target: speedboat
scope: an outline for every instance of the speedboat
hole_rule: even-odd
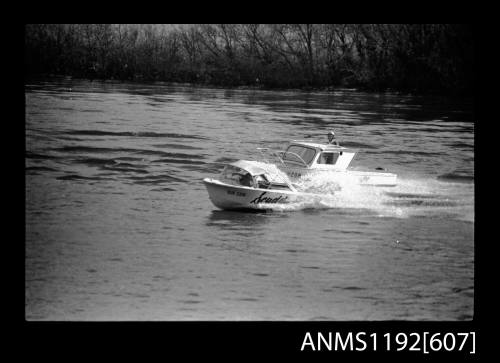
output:
[[[203,181],[207,189],[210,199],[215,206],[221,209],[232,210],[256,210],[269,209],[270,205],[283,204],[299,201],[303,197],[318,196],[314,194],[299,192],[290,181],[287,176],[278,170],[273,165],[262,163],[257,161],[239,160],[225,166],[218,179],[208,178],[204,178]]]
[[[385,186],[395,186],[397,183],[397,175],[392,173],[378,171],[385,169],[380,168],[376,168],[377,171],[366,171],[352,170],[348,169],[351,162],[356,154],[355,150],[341,146],[337,144],[321,143],[299,140],[292,140],[284,152],[275,152],[271,151],[267,148],[257,148],[265,157],[266,162],[270,163],[266,158],[266,154],[270,153],[279,160],[274,164],[289,176],[292,181],[296,181],[302,177],[313,174],[329,172],[333,179],[346,174],[349,178],[362,185]]]

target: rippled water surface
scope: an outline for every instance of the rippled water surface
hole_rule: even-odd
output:
[[[363,93],[346,90],[327,93],[214,89],[166,85],[53,80],[25,85],[26,108],[26,318],[32,320],[450,320],[467,320],[473,317],[474,275],[474,119],[471,102],[438,98]],[[256,147],[283,148],[287,140],[309,138],[323,140],[328,130],[334,129],[342,144],[359,150],[351,166],[355,169],[383,168],[398,174],[399,185],[392,188],[357,187],[345,182],[336,194],[326,179],[306,180],[310,189],[323,195],[325,199],[259,213],[221,211],[212,205],[202,182],[203,177],[215,177],[226,162],[238,159],[259,159]]]

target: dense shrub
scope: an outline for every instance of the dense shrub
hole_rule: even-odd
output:
[[[174,26],[170,25],[50,24],[26,25],[25,46],[26,75],[50,74],[69,75],[78,77],[127,80],[154,80],[211,84],[225,86],[249,86],[291,88],[306,88],[346,86],[377,90],[390,89],[415,92],[471,93],[473,84],[474,41],[472,28],[466,25],[426,24],[274,24],[270,25],[250,24],[192,25]]]

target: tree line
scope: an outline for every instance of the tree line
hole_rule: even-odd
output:
[[[353,87],[372,90],[389,89],[414,92],[435,92],[468,94],[472,92],[474,64],[474,38],[472,26],[467,25],[445,24],[206,24],[186,25],[74,24],[31,24],[25,26],[25,64],[27,76],[55,74],[94,79],[182,82],[223,86],[254,86],[268,88],[302,88]]]

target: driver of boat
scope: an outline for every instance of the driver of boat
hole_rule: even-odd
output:
[[[339,144],[338,142],[335,138],[335,133],[332,131],[331,130],[328,134],[328,138],[329,144],[335,144],[333,145],[339,146]]]

